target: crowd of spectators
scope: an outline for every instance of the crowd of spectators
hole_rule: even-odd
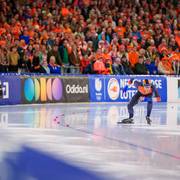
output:
[[[21,0],[17,1],[9,0],[0,0],[0,72],[17,72],[54,73],[58,74],[62,73],[104,74],[165,74],[167,75],[180,74],[180,6],[178,0],[35,0]]]

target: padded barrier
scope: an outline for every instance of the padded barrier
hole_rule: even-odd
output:
[[[146,78],[151,80],[155,85],[161,97],[162,102],[180,102],[180,77],[178,76],[166,77],[168,76],[139,76],[135,75],[127,76],[121,75],[117,76],[99,75],[90,75],[60,76],[56,76],[40,74],[11,74],[0,74],[0,85],[2,85],[3,95],[0,99],[0,105],[21,104],[51,103],[57,103],[61,102],[65,103],[78,102],[128,102],[132,96],[136,93],[136,87],[131,86],[125,94],[122,91],[124,87],[131,78],[141,80]]]

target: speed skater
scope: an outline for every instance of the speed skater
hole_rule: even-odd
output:
[[[130,123],[134,123],[133,121],[134,111],[133,107],[138,103],[140,99],[146,99],[147,103],[147,111],[146,120],[149,125],[151,124],[151,120],[150,117],[153,105],[153,95],[155,95],[155,101],[159,102],[161,99],[158,92],[156,88],[150,80],[146,79],[145,79],[140,82],[136,80],[132,79],[128,81],[128,83],[123,90],[123,93],[125,93],[130,85],[134,85],[137,89],[137,91],[135,95],[134,95],[130,101],[127,106],[129,115],[129,118],[123,120],[119,122],[116,123],[120,124],[123,123],[127,124]]]

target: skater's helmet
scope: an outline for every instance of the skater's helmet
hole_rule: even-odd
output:
[[[144,79],[143,81],[143,85],[146,86],[150,85],[151,83],[151,81],[147,79]]]

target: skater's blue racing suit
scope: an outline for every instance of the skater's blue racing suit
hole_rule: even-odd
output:
[[[134,112],[133,108],[138,102],[141,97],[145,97],[143,98],[147,100],[147,117],[150,117],[152,109],[153,104],[153,100],[152,98],[155,93],[156,101],[160,101],[160,97],[158,92],[156,88],[150,81],[151,80],[146,79],[140,82],[133,79],[131,79],[128,83],[129,85],[132,84],[136,87],[138,91],[137,92],[132,98],[128,104],[129,119],[133,118],[134,114]],[[124,88],[123,92],[126,92],[128,87],[128,85]]]

